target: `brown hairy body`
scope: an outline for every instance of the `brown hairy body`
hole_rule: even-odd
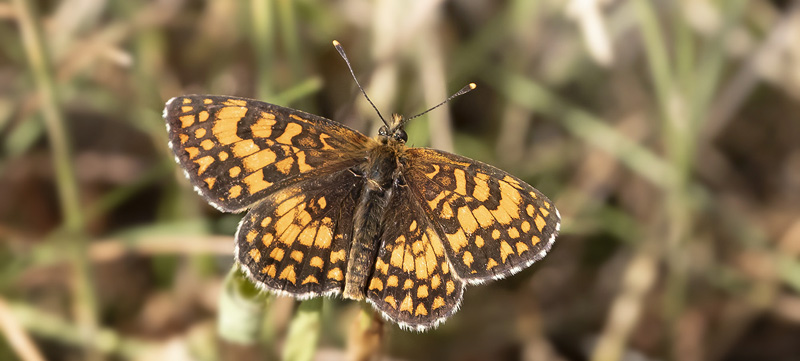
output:
[[[349,255],[350,261],[347,268],[343,295],[347,298],[358,300],[364,299],[368,279],[372,273],[380,244],[380,239],[387,205],[391,199],[394,188],[402,184],[402,164],[401,159],[406,148],[404,144],[387,136],[378,136],[376,145],[367,151],[365,162],[350,169],[356,174],[366,178],[366,182],[361,194],[355,214],[353,240]]]

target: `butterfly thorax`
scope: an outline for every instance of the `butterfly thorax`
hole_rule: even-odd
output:
[[[353,236],[353,240],[349,253],[349,262],[345,278],[344,297],[359,300],[364,298],[368,279],[372,272],[379,247],[386,208],[392,197],[394,188],[402,184],[402,167],[405,149],[405,139],[386,134],[383,128],[376,140],[375,145],[367,150],[365,161],[352,170],[357,174],[364,177],[364,184],[355,214]],[[406,134],[398,132],[394,134]]]

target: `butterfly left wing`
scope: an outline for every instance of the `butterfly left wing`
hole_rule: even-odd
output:
[[[236,258],[248,275],[259,285],[269,290],[301,298],[306,298],[326,294],[339,293],[343,286],[349,249],[352,237],[354,212],[365,179],[346,169],[336,172],[310,177],[272,193],[250,210],[240,224],[236,237]]]
[[[338,123],[316,115],[255,100],[228,96],[196,95],[187,95],[170,99],[163,111],[170,138],[170,147],[197,191],[210,203],[222,211],[237,212],[247,208],[268,194],[299,180],[299,175],[328,173],[347,168],[360,161],[358,153],[371,139]]]
[[[416,202],[407,186],[398,186],[393,189],[393,194],[383,221],[384,229],[380,238],[378,256],[366,292],[367,300],[386,317],[397,323],[403,328],[414,329],[420,331],[435,326],[457,310],[463,295],[464,283],[453,274],[448,262],[444,245],[423,211]]]
[[[481,283],[487,280],[503,278],[519,271],[545,256],[554,242],[560,226],[560,217],[553,203],[540,192],[521,180],[495,167],[460,156],[432,149],[422,148],[411,148],[406,151],[408,156],[404,176],[411,190],[443,240],[451,266],[459,278],[470,283]]]

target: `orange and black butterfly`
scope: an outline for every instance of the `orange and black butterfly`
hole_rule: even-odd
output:
[[[405,118],[395,115],[380,128],[378,136],[373,139],[329,119],[259,101],[228,96],[188,95],[169,99],[164,110],[172,151],[194,187],[208,202],[223,212],[247,212],[236,233],[236,260],[252,280],[263,289],[301,299],[336,294],[355,300],[366,299],[388,319],[407,329],[424,330],[438,325],[458,309],[466,284],[477,284],[515,274],[545,256],[556,238],[561,219],[553,203],[536,189],[504,171],[478,161],[434,149],[406,147]],[[342,55],[347,60],[338,43],[333,42]]]

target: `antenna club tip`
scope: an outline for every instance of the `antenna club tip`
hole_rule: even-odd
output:
[[[340,46],[340,44],[337,40],[333,40],[332,43],[335,47],[338,46]]]
[[[469,83],[468,86],[470,89],[474,89],[478,86],[474,83]]]

